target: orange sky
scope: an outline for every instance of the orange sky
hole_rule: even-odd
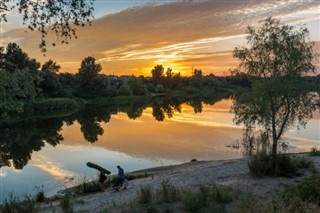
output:
[[[25,33],[25,30],[13,29],[10,19],[7,25],[11,24],[10,29],[6,24],[2,25],[1,43],[4,45],[9,42],[17,42],[30,56],[42,62],[52,59],[62,66],[61,72],[77,72],[83,57],[94,56],[103,68],[102,73],[119,75],[130,74],[150,76],[151,70],[156,64],[161,64],[165,67],[171,67],[174,72],[179,72],[183,75],[191,75],[192,68],[202,69],[205,75],[211,73],[218,75],[228,74],[228,70],[237,66],[239,62],[232,58],[232,51],[236,46],[245,45],[245,30],[248,25],[258,26],[261,20],[270,16],[280,18],[290,24],[305,23],[310,32],[311,40],[320,41],[319,32],[320,7],[318,1],[235,1],[229,0],[223,1],[212,0],[208,1],[171,1],[163,4],[159,3],[153,4],[148,3],[118,11],[104,16],[101,7],[108,7],[108,2],[100,3],[98,18],[93,23],[91,27],[86,27],[78,30],[78,40],[72,40],[70,44],[53,47],[49,47],[45,58],[37,47],[41,37],[36,33],[31,32]],[[49,36],[48,43],[54,42],[55,38]],[[319,71],[319,60],[316,64]],[[319,53],[319,45],[316,49]]]

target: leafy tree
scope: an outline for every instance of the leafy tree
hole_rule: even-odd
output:
[[[234,49],[234,57],[239,59],[241,61],[240,66],[240,70],[252,76],[260,77],[265,79],[269,77],[281,76],[290,77],[299,77],[302,75],[315,70],[315,66],[311,63],[314,57],[312,49],[314,44],[308,40],[309,33],[307,28],[303,27],[297,30],[294,26],[285,25],[281,24],[279,20],[269,17],[271,18],[266,19],[264,24],[258,31],[249,26],[247,30],[248,35],[247,37],[247,41],[250,48],[243,47]]]
[[[152,70],[151,72],[153,81],[155,82],[153,83],[160,83],[162,78],[164,77],[164,69],[162,65],[156,65]]]
[[[102,69],[101,65],[96,63],[94,57],[89,56],[89,57],[84,58],[81,63],[81,66],[77,74],[78,79],[78,83],[79,89],[78,87],[79,92],[85,93],[87,95],[98,95],[101,91],[105,85],[104,86],[105,82],[99,75],[99,73]]]
[[[257,125],[264,127],[263,131],[263,135],[267,135],[271,140],[272,167],[275,176],[277,174],[277,150],[283,135],[289,127],[293,126],[296,122],[303,126],[310,117],[315,106],[315,100],[320,98],[309,94],[294,94],[296,85],[299,84],[300,78],[303,74],[314,71],[315,67],[312,63],[313,58],[312,45],[308,40],[308,30],[302,26],[298,31],[295,27],[281,24],[278,19],[268,18],[258,31],[249,26],[247,40],[250,47],[236,48],[233,55],[241,61],[239,70],[255,77],[255,81],[253,86],[253,90],[237,100],[234,105],[235,119],[236,123],[244,123],[245,127],[251,129]]]
[[[77,38],[76,33],[76,27],[80,26],[84,26],[87,24],[91,25],[90,19],[93,19],[93,12],[94,8],[92,6],[94,0],[48,0],[44,1],[38,0],[2,0],[0,3],[0,21],[7,21],[6,16],[7,14],[16,9],[23,16],[23,24],[27,26],[29,30],[33,31],[35,30],[41,32],[41,41],[39,46],[43,52],[46,52],[46,37],[49,31],[55,34],[58,42],[67,43],[73,37]]]
[[[45,62],[42,67],[41,70],[41,76],[43,79],[43,80],[40,85],[40,89],[41,88],[43,93],[50,97],[56,96],[61,93],[62,89],[62,85],[60,82],[60,76],[56,73],[59,72],[60,66],[51,60],[50,60],[46,62]]]
[[[202,76],[202,70],[200,69],[194,69],[193,74],[193,76]]]
[[[49,72],[58,73],[61,67],[61,66],[56,64],[56,62],[54,62],[54,61],[50,59],[51,60],[49,60],[42,65],[41,71],[44,72]]]
[[[129,86],[132,91],[133,95],[146,95],[146,87],[143,83],[142,79],[141,78],[137,78],[133,76],[132,76],[128,78],[125,83],[126,84]]]
[[[4,118],[8,118],[11,114],[20,113],[24,112],[24,107],[28,102],[32,102],[38,93],[37,89],[34,82],[37,81],[36,76],[28,72],[22,71],[17,70],[16,72],[12,73],[4,72],[0,71],[0,117]]]
[[[6,48],[6,52],[3,56],[2,66],[5,71],[9,72],[13,72],[17,70],[26,70],[30,72],[37,73],[38,70],[41,64],[34,59],[30,59],[28,55],[15,43],[9,43]]]

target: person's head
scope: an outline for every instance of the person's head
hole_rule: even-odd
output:
[[[120,169],[120,166],[118,164],[117,168]]]

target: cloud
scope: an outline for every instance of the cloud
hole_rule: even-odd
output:
[[[166,3],[148,4],[144,6],[130,8],[120,12],[102,17],[94,21],[91,27],[82,28],[78,30],[79,39],[71,41],[70,45],[62,45],[48,48],[47,58],[42,57],[39,49],[35,48],[38,44],[40,37],[34,33],[24,33],[21,29],[5,33],[5,38],[22,39],[18,42],[32,57],[41,58],[42,62],[51,58],[61,64],[64,71],[76,72],[83,58],[90,55],[96,57],[103,67],[103,72],[119,74],[138,74],[150,72],[150,68],[161,62],[165,66],[170,66],[184,74],[189,73],[192,66],[201,68],[207,73],[212,72],[221,74],[229,69],[236,62],[229,56],[219,57],[213,53],[230,51],[236,46],[244,43],[244,33],[247,25],[257,25],[259,21],[270,16],[281,17],[285,20],[292,23],[309,20],[319,20],[319,1],[280,1],[213,0],[209,1],[182,1]],[[54,37],[50,36],[49,40],[54,41]],[[222,58],[227,60],[222,65]]]
[[[54,178],[58,180],[64,180],[68,177],[72,177],[76,174],[72,172],[67,170],[62,169],[60,165],[54,162],[50,161],[45,155],[41,154],[34,154],[32,157],[32,164],[36,167],[40,169],[44,172],[48,174]]]
[[[7,172],[6,174],[3,170],[2,172],[2,168],[0,171],[0,177],[4,177],[7,176]]]

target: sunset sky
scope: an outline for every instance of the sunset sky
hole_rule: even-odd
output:
[[[33,32],[25,33],[25,29],[21,29],[21,17],[14,12],[8,15],[8,23],[1,23],[1,45],[5,45],[9,42],[17,42],[30,56],[42,62],[52,59],[62,66],[61,72],[69,72],[76,73],[83,58],[89,56],[94,56],[103,68],[102,73],[120,75],[130,74],[150,76],[151,70],[156,64],[161,64],[165,67],[171,67],[174,72],[179,72],[183,75],[190,75],[193,68],[203,69],[204,74],[212,74],[221,75],[228,74],[229,69],[236,66],[239,62],[232,58],[232,50],[237,46],[245,46],[245,32],[246,26],[250,25],[258,27],[262,20],[270,16],[276,17],[289,24],[305,24],[309,30],[311,40],[316,42],[316,51],[320,53],[320,5],[319,1],[278,1],[262,1],[234,0],[160,1],[97,0],[94,4],[95,10],[95,19],[91,27],[78,29],[78,40],[73,39],[69,45],[49,46],[48,51],[45,58],[37,47],[40,40],[40,35]],[[56,40],[52,38],[47,39],[49,44]],[[317,70],[320,71],[319,61],[316,61]]]

